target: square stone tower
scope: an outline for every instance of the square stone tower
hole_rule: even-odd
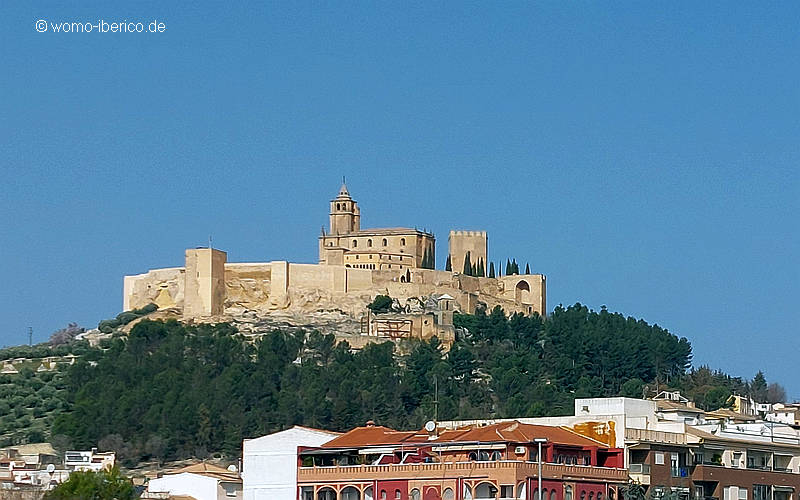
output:
[[[449,253],[451,261],[451,267],[453,272],[463,272],[464,268],[464,262],[468,251],[470,254],[470,263],[477,264],[482,260],[485,272],[488,274],[488,254],[487,256],[488,242],[486,231],[451,231],[448,238],[449,246]]]
[[[225,265],[228,255],[222,251],[210,248],[198,248],[196,249],[187,249],[185,253],[185,280],[183,318],[204,317],[222,314],[224,309],[225,291]]]

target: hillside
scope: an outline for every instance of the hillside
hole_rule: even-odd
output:
[[[637,397],[658,387],[680,389],[706,408],[718,408],[732,391],[747,391],[747,382],[704,368],[690,370],[691,346],[686,338],[679,338],[656,325],[603,310],[596,312],[578,304],[566,308],[558,307],[549,318],[515,315],[508,318],[498,309],[454,318],[463,333],[448,354],[443,352],[436,339],[398,346],[386,341],[353,353],[345,342],[335,345],[334,336],[314,332],[274,330],[257,341],[248,340],[228,324],[187,326],[174,321],[142,320],[132,328],[128,337],[116,337],[103,342],[104,349],[88,348],[76,363],[52,375],[55,393],[36,381],[41,374],[14,379],[34,388],[37,400],[50,401],[46,420],[52,438],[75,447],[113,447],[128,465],[144,459],[177,459],[220,452],[233,456],[239,452],[242,438],[257,436],[296,424],[344,430],[370,420],[401,428],[418,427],[438,413],[438,419],[555,415],[570,413],[574,397],[625,395]],[[3,409],[2,419],[19,412],[17,406]],[[15,441],[28,439],[23,433],[16,433]]]

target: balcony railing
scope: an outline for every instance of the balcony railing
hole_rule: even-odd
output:
[[[648,464],[630,464],[629,471],[632,474],[644,474],[649,475],[651,472],[651,466]]]
[[[658,431],[642,429],[628,428],[625,431],[625,439],[631,441],[651,442],[656,443],[673,444],[677,444],[681,445],[686,444],[686,438],[685,434],[662,431]]]
[[[298,481],[327,481],[339,479],[364,480],[379,479],[387,477],[418,478],[430,476],[441,477],[450,473],[455,477],[478,472],[485,474],[495,471],[516,471],[522,476],[536,476],[538,469],[537,462],[511,461],[497,461],[493,462],[452,462],[405,464],[334,466],[299,467],[298,472]],[[565,478],[582,478],[626,482],[629,472],[624,469],[562,464],[543,464],[543,477],[558,479]]]

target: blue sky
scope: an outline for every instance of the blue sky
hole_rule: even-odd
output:
[[[795,4],[670,3],[508,2],[219,3],[5,2],[0,6],[0,276],[0,346],[26,342],[28,325],[39,342],[72,320],[89,327],[121,310],[122,275],[182,264],[184,248],[205,244],[209,234],[231,261],[316,260],[316,239],[343,174],[362,208],[364,226],[406,225],[430,228],[438,236],[438,265],[443,268],[449,229],[487,229],[493,261],[514,257],[548,276],[549,307],[579,302],[642,318],[692,340],[695,362],[749,378],[759,369],[800,398],[794,362],[800,347],[798,327],[800,156],[800,8]],[[34,28],[39,18],[49,22],[164,22],[164,33],[41,33]]]

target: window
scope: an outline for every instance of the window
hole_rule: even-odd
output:
[[[738,496],[738,500],[747,500],[747,488],[744,488],[740,487],[739,489]]]
[[[388,243],[387,239],[385,238],[383,238],[382,241],[382,246],[386,247]]]
[[[380,495],[380,500],[387,500],[387,493],[385,490],[381,490]]]
[[[313,500],[313,487],[303,486],[305,487],[301,487],[301,500]]]
[[[767,485],[753,484],[753,500],[768,500],[770,495],[769,494],[769,486]]]
[[[442,500],[454,500],[454,491],[450,488],[446,488],[443,493],[442,496]]]
[[[588,497],[589,499],[590,500],[594,500],[594,492],[590,492]]]
[[[236,497],[236,484],[230,483],[221,483],[221,485],[224,490],[227,497]]]
[[[421,498],[419,489],[415,488],[411,490],[410,495],[410,500],[421,500]]]
[[[355,247],[357,247],[357,242],[358,244],[357,240],[354,239],[352,242],[352,246]]]
[[[402,498],[402,494],[400,490],[398,489],[396,489],[395,492],[395,499],[397,500],[401,500]]]
[[[406,245],[406,241],[405,238],[401,238],[400,243],[401,246],[405,246]]]
[[[372,247],[372,239],[368,239],[367,242],[367,247]]]
[[[341,209],[341,206],[338,202],[336,205],[336,209],[339,210]]]
[[[584,491],[582,491],[580,495],[580,500],[586,500],[586,492]]]
[[[557,496],[556,491],[554,488],[550,493],[550,500],[557,500]],[[598,500],[600,500],[599,497]]]
[[[658,465],[663,465],[665,464],[665,460],[664,453],[658,452],[657,451],[654,455],[655,464]]]
[[[512,498],[514,497],[513,492],[513,485],[501,485],[500,490],[500,496],[505,499],[508,498]]]
[[[573,500],[573,490],[571,485],[566,485],[564,489],[564,500]]]

